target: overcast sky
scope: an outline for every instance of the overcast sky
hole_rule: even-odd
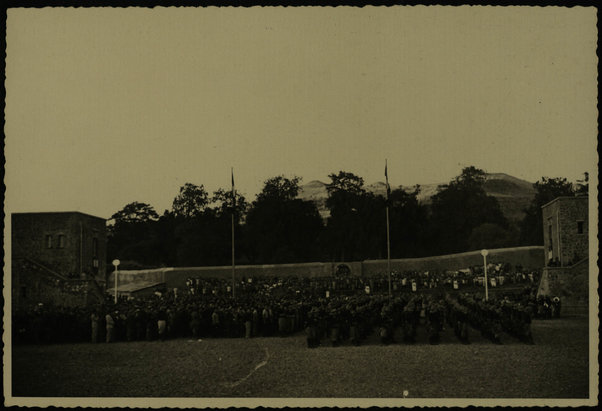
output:
[[[230,167],[234,167],[237,188],[252,201],[265,179],[279,174],[302,176],[304,184],[312,180],[328,181],[328,174],[342,169],[361,175],[367,183],[384,180],[384,160],[388,158],[390,183],[407,185],[446,182],[458,174],[463,166],[474,165],[490,172],[502,172],[534,182],[543,176],[563,176],[575,181],[587,170],[594,175],[597,161],[596,12],[594,8],[429,7],[339,8],[80,9],[12,9],[7,12],[6,209],[10,211],[81,211],[107,218],[132,200],[150,203],[160,213],[170,205],[180,186],[187,182],[204,185],[209,192],[230,185]]]

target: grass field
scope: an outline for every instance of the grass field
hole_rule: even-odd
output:
[[[401,398],[405,389],[409,398],[586,398],[588,394],[588,323],[586,318],[577,317],[533,322],[534,345],[527,345],[505,335],[502,345],[494,345],[472,330],[470,345],[461,345],[449,329],[444,330],[441,345],[427,345],[424,327],[419,328],[418,343],[414,345],[397,344],[382,346],[373,338],[360,347],[347,346],[307,349],[303,335],[280,338],[177,340],[104,344],[74,344],[13,347],[12,382],[13,396],[82,397],[298,397]]]

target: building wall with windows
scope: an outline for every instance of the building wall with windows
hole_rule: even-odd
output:
[[[13,307],[38,302],[68,303],[72,299],[74,304],[86,301],[88,292],[98,292],[88,288],[98,286],[84,283],[88,281],[104,283],[106,271],[106,248],[107,240],[105,219],[78,212],[49,212],[47,213],[15,213],[11,215],[11,236],[12,260],[11,264],[12,298]]]
[[[538,295],[556,296],[561,298],[563,312],[571,314],[587,314],[589,299],[589,289],[590,277],[595,278],[596,273],[590,273],[589,259],[588,202],[588,196],[576,196],[574,197],[559,197],[541,207],[542,208],[544,239],[545,263],[540,284],[538,290]]]
[[[544,236],[545,266],[570,266],[589,256],[588,221],[588,196],[575,196],[573,197],[559,197],[542,206]]]
[[[106,219],[77,212],[53,212],[49,213],[18,213],[12,214],[12,259],[25,258],[33,260],[62,275],[69,278],[80,278],[83,272],[86,276],[92,276],[104,281],[106,269]]]

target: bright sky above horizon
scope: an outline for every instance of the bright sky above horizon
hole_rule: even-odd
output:
[[[79,211],[107,218],[132,200],[151,204],[161,215],[185,183],[203,184],[209,192],[230,186],[230,170],[233,166],[237,189],[252,201],[266,179],[279,174],[302,176],[304,184],[313,180],[328,181],[328,174],[342,169],[362,176],[367,184],[384,180],[385,157],[392,186],[446,182],[472,164],[489,172],[502,172],[533,182],[544,176],[580,179],[584,170],[597,175],[597,111],[596,8],[463,7],[332,8],[176,8],[8,9],[6,77],[6,212]]]

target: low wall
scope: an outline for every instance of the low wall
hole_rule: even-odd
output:
[[[361,262],[322,262],[291,264],[253,265],[244,265],[236,266],[235,274],[237,278],[250,276],[259,277],[284,277],[291,276],[306,277],[329,276],[335,273],[336,268],[342,264],[348,266],[351,276],[373,276],[387,271],[387,260],[369,260]],[[124,270],[119,272],[119,284],[145,281],[164,282],[168,288],[184,287],[186,279],[192,277],[200,277],[230,279],[232,275],[231,266],[215,266],[213,267],[185,267],[163,268],[144,270]],[[420,258],[402,259],[391,260],[391,268],[398,271],[413,270],[419,271],[430,270],[456,270],[484,263],[479,250],[465,253]],[[521,247],[489,250],[488,262],[494,263],[507,262],[514,266],[519,264],[528,269],[538,269],[542,267],[544,259],[543,247]],[[111,273],[107,282],[107,287],[114,287],[114,273]]]
[[[304,276],[308,277],[327,276],[332,274],[332,264],[328,263],[305,263],[301,264],[256,265],[246,265],[236,266],[234,275],[238,278],[251,276],[256,277],[277,277]],[[167,287],[183,287],[187,278],[192,277],[206,277],[228,279],[232,278],[232,266],[217,266],[215,267],[197,267],[175,268],[171,269],[166,273],[165,280]]]
[[[566,267],[544,267],[542,277],[538,291],[538,295],[559,296],[568,305],[583,306],[587,306],[589,299],[589,262],[587,258],[572,266]]]
[[[118,275],[118,284],[120,285],[143,281],[148,282],[164,282],[165,274],[167,271],[174,270],[171,268],[159,268],[157,269],[133,270],[119,270]],[[113,288],[115,284],[114,270],[109,276],[106,284],[107,288]]]
[[[127,270],[119,271],[118,278],[118,284],[126,284],[144,281],[165,282],[167,287],[183,287],[187,278],[196,277],[231,279],[232,273],[232,266],[212,266],[210,267],[182,267],[166,268],[143,270]],[[271,277],[304,276],[308,277],[327,276],[332,275],[337,263],[302,263],[298,264],[256,265],[241,265],[235,267],[235,274],[237,278],[250,276],[257,277]],[[114,286],[114,273],[110,273],[107,285],[109,288]],[[351,267],[356,267],[356,272],[358,263],[344,263]]]
[[[483,264],[483,258],[479,251],[472,251],[463,253],[421,258],[397,259],[391,260],[391,269],[398,271],[426,271],[431,270],[435,271],[452,270],[456,270]],[[487,258],[487,263],[510,263],[512,266],[519,265],[527,269],[541,269],[544,261],[544,249],[540,246],[532,246],[528,247],[518,247],[488,250],[489,254]],[[362,275],[367,276],[379,274],[387,271],[387,260],[367,260],[362,263]]]

